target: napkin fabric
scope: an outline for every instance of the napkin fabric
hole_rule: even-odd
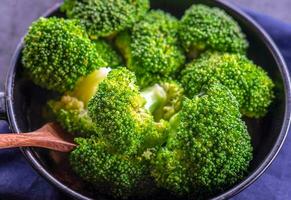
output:
[[[35,172],[25,159],[19,149],[10,149],[8,150],[0,150],[0,199],[11,200],[60,200],[65,198],[62,193]],[[289,134],[281,151],[270,167],[268,169],[257,181],[245,190],[232,198],[235,200],[267,200],[286,200],[291,199],[291,134]],[[245,10],[248,14],[260,24],[270,35],[279,48],[289,68],[291,68],[291,25],[279,21],[272,18],[249,10]],[[0,132],[4,133],[9,132],[9,128],[7,122],[0,120]]]

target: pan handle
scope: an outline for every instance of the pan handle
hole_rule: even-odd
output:
[[[6,120],[7,118],[6,114],[5,101],[5,94],[2,90],[1,92],[1,86],[0,88],[0,120]]]

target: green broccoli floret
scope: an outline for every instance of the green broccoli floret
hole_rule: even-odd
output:
[[[73,89],[77,81],[80,77],[85,76],[94,70],[107,65],[96,51],[90,40],[84,30],[79,26],[77,21],[73,20],[68,20],[52,17],[54,18],[41,18],[37,21],[33,23],[24,39],[24,46],[22,62],[24,67],[28,74],[35,84],[45,88],[60,92],[65,92]]]
[[[50,100],[48,103],[50,109],[57,122],[67,131],[75,136],[89,137],[90,136],[95,135],[95,136],[99,135],[100,131],[95,123],[94,124],[88,114],[88,109],[87,105],[89,100],[95,93],[101,81],[106,78],[107,75],[111,69],[109,68],[101,68],[98,70],[96,70],[87,76],[80,78],[73,91],[68,92],[58,100]]]
[[[87,139],[79,138],[75,140],[78,145],[76,149],[70,153],[70,162],[74,171],[83,179],[98,187],[102,186],[102,187],[106,188],[106,193],[111,193],[113,196],[118,197],[126,198],[134,193],[139,183],[145,181],[148,176],[148,172],[147,165],[144,159],[140,156],[130,156],[122,154],[117,153],[116,150],[110,147],[110,143],[102,141],[102,139],[94,138]]]
[[[248,134],[246,125],[241,119],[238,103],[235,98],[227,88],[219,84],[213,84],[207,88],[203,88],[199,94],[191,99],[186,98],[183,103],[181,110],[170,120],[170,127],[168,140],[166,146],[161,148],[152,162],[153,166],[152,175],[155,179],[157,184],[162,187],[181,195],[193,195],[196,197],[204,197],[220,191],[234,184],[242,178],[247,170],[252,156],[252,149],[250,137]]]
[[[195,57],[201,52],[205,50],[215,50],[225,52],[241,53],[244,54],[248,46],[248,42],[246,41],[245,36],[242,32],[241,29],[236,21],[226,13],[222,10],[218,8],[211,8],[204,5],[198,5],[194,5],[187,10],[182,18],[180,23],[179,34],[181,42],[186,51],[189,53],[190,57]]]
[[[117,53],[109,43],[103,40],[99,39],[100,40],[94,40],[93,43],[95,46],[96,50],[102,58],[107,64],[107,67],[114,68],[119,66],[122,65],[122,60],[121,56]]]
[[[168,123],[162,120],[155,122],[153,116],[149,113],[154,111],[165,99],[165,92],[160,86],[155,86],[141,93],[135,83],[135,78],[134,74],[125,68],[118,68],[110,71],[106,78],[100,83],[94,95],[90,100],[88,105],[89,115],[100,131],[98,137],[93,136],[90,138],[79,138],[75,140],[79,144],[70,156],[70,161],[75,172],[85,180],[97,186],[101,184],[105,185],[109,187],[108,191],[112,191],[114,196],[126,198],[128,196],[133,194],[140,183],[149,177],[149,161],[156,147],[161,145],[165,140]]]
[[[79,19],[86,28],[89,35],[91,39],[96,39],[101,36],[104,37],[111,37],[117,33],[127,28],[129,28],[135,23],[141,19],[149,9],[149,0],[65,0],[63,5],[60,9],[66,13],[67,17],[75,19]]]
[[[132,29],[119,34],[116,40],[116,45],[125,58],[128,68],[136,74],[138,83],[142,88],[161,82],[171,80],[171,77],[181,68],[185,61],[185,57],[182,50],[179,46],[179,43],[177,38],[178,24],[178,20],[169,14],[158,10],[152,10],[140,22],[134,25]]]
[[[267,74],[264,70],[242,55],[225,53],[205,53],[198,59],[188,64],[182,72],[181,82],[185,89],[187,95],[190,97],[197,95],[203,86],[215,82],[219,82],[228,88],[236,98],[240,105],[240,109],[243,115],[256,118],[264,116],[266,114],[274,96],[273,91],[274,84]]]
[[[142,151],[150,147],[143,143],[150,140],[151,137],[156,138],[160,135],[158,128],[160,124],[155,122],[149,110],[145,108],[147,101],[141,94],[138,87],[135,84],[136,79],[133,73],[125,68],[117,68],[119,69],[112,70],[104,80],[100,83],[97,91],[93,98],[89,102],[88,106],[89,110],[89,114],[94,123],[98,124],[103,134],[102,137],[106,138],[117,151],[129,154],[134,154]],[[150,100],[152,104],[156,104],[156,101],[161,101],[163,98],[156,94],[155,101],[151,98]],[[150,108],[151,108],[151,105],[146,105]],[[164,138],[162,134],[160,138]]]

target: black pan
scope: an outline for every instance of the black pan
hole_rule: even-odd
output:
[[[276,98],[270,109],[269,113],[264,118],[257,120],[246,119],[254,148],[254,157],[251,163],[248,176],[243,180],[222,193],[215,196],[214,199],[226,199],[231,197],[243,190],[251,184],[262,174],[275,158],[279,151],[286,137],[288,131],[290,120],[290,80],[286,65],[280,53],[275,45],[268,35],[260,26],[244,13],[234,6],[222,1],[205,0],[201,1],[181,0],[152,0],[152,7],[165,10],[179,17],[183,14],[184,10],[194,3],[201,3],[222,8],[237,20],[245,33],[250,44],[248,55],[254,62],[264,68],[276,83]],[[21,53],[23,42],[21,40],[13,56],[7,78],[6,87],[5,92],[0,93],[0,113],[8,120],[13,132],[24,132],[36,129],[45,122],[42,116],[42,108],[46,103],[47,99],[57,95],[38,87],[23,78],[23,70],[21,62]],[[54,185],[70,196],[77,199],[88,199],[92,198],[101,199],[109,199],[111,198],[91,189],[86,183],[81,182],[79,178],[72,173],[67,163],[67,155],[36,148],[21,148],[22,151],[29,162],[39,173]],[[43,16],[64,16],[59,11],[59,4],[57,4]],[[169,195],[165,192],[160,192],[155,195],[155,199],[178,199],[172,195]]]

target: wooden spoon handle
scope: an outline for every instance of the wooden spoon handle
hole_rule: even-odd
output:
[[[0,149],[6,148],[21,147],[41,147],[58,151],[65,152],[69,152],[75,148],[77,144],[75,144],[62,140],[56,136],[47,134],[47,132],[30,132],[32,133],[11,134],[0,134]]]

